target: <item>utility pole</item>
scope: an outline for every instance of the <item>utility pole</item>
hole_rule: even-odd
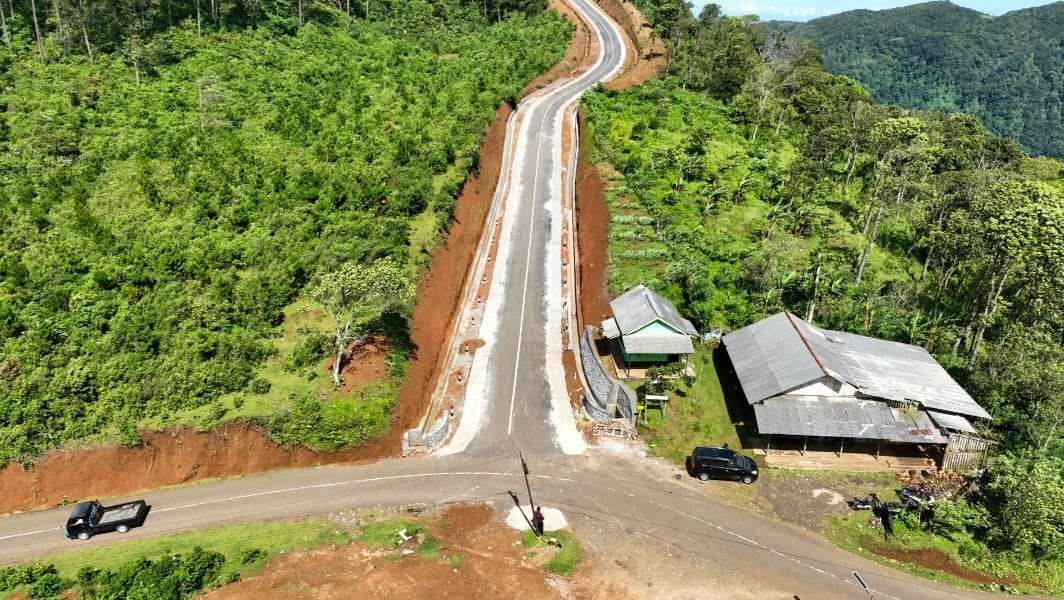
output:
[[[529,526],[530,530],[538,537],[538,533],[532,523],[524,512],[519,500],[518,496],[513,492],[508,490],[507,492],[510,496],[524,519]]]
[[[519,455],[522,467],[524,478],[526,484],[526,488],[528,492],[529,501],[531,510],[535,511],[535,504],[533,500],[529,480],[529,476],[530,472],[526,462],[523,457],[523,453],[519,453]]]

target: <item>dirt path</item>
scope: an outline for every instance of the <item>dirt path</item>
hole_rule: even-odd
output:
[[[455,504],[418,516],[400,515],[422,521],[428,533],[440,543],[437,555],[425,557],[414,550],[421,541],[416,538],[396,549],[373,549],[361,543],[293,552],[274,558],[261,573],[202,595],[205,600],[258,600],[276,598],[316,600],[385,600],[496,600],[504,597],[531,600],[659,600],[663,598],[701,600],[713,598],[750,599],[755,596],[676,566],[687,561],[670,553],[663,557],[660,548],[649,547],[644,539],[615,554],[616,547],[604,548],[595,540],[583,539],[585,556],[570,579],[546,573],[543,566],[554,552],[552,548],[529,553],[521,546],[519,534],[505,525],[490,504]],[[357,528],[366,516],[346,512],[329,515],[339,528]]]
[[[201,597],[207,600],[259,600],[264,598],[323,599],[374,599],[417,600],[522,598],[541,600],[555,597],[551,577],[524,559],[516,532],[492,519],[494,513],[489,505],[449,507],[425,520],[428,532],[440,542],[441,549],[436,557],[422,557],[415,553],[403,555],[407,548],[376,550],[360,543],[342,547],[328,547],[307,551],[296,551],[277,558],[268,565],[263,573],[207,593]],[[350,514],[333,515],[338,520],[350,519]],[[416,539],[403,546],[416,547]]]

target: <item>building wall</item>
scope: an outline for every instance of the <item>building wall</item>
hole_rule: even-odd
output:
[[[854,397],[856,394],[856,389],[851,385],[836,380],[828,376],[824,376],[817,380],[794,389],[786,391],[785,394],[803,396],[823,396],[846,397]]]
[[[629,363],[650,362],[666,362],[669,358],[670,355],[664,354],[629,354],[624,352],[625,361]]]
[[[664,322],[660,320],[656,320],[627,335],[631,336],[640,335],[671,335],[676,334],[683,335],[687,335],[687,334],[680,332]]]

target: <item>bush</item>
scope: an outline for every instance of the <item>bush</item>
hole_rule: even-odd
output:
[[[269,392],[271,388],[271,383],[263,378],[259,377],[252,380],[250,386],[250,391],[257,394],[265,394]]]
[[[308,396],[298,398],[291,409],[272,419],[268,428],[271,435],[281,444],[288,445],[302,444],[310,448],[321,451],[334,451],[343,447],[357,445],[373,437],[383,434],[390,426],[390,417],[395,391],[391,385],[369,385],[360,389],[355,395],[325,403]]]
[[[46,565],[34,563],[31,564],[0,568],[0,591],[6,591],[11,590],[21,585],[32,584],[39,579],[45,576],[58,573],[55,566],[50,564]]]
[[[322,333],[311,333],[300,342],[293,350],[285,364],[285,368],[291,371],[295,371],[315,364],[320,360],[329,355],[333,348],[333,341],[330,336]]]
[[[962,500],[943,500],[936,504],[933,515],[929,523],[931,531],[955,541],[970,539],[972,535],[981,534],[985,532],[989,525],[989,513],[983,506],[971,504]]]
[[[115,571],[101,571],[93,569],[84,569],[78,573],[78,584],[82,597],[93,598],[106,598],[110,600],[183,600],[190,598],[209,585],[219,573],[225,561],[224,555],[197,547],[187,554],[164,557],[154,561],[142,558],[125,563]]]
[[[986,493],[986,505],[993,522],[989,535],[991,540],[1002,546],[1036,558],[1064,558],[1064,459],[1058,457],[1025,455],[1003,455],[996,461]]]
[[[34,600],[44,600],[54,598],[73,585],[73,581],[61,577],[56,573],[46,573],[29,586],[27,597]]]

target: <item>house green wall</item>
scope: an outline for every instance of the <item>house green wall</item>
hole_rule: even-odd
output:
[[[629,338],[638,337],[642,335],[652,336],[671,335],[682,335],[686,336],[686,334],[677,330],[662,320],[657,319],[628,335],[622,336],[622,350],[623,348],[623,338]],[[664,362],[668,360],[671,355],[667,354],[648,354],[628,353],[625,348],[623,351],[625,361],[629,363]]]
[[[624,354],[625,361],[629,363],[652,362],[663,362],[667,361],[670,355],[660,354],[630,354],[625,351]]]

